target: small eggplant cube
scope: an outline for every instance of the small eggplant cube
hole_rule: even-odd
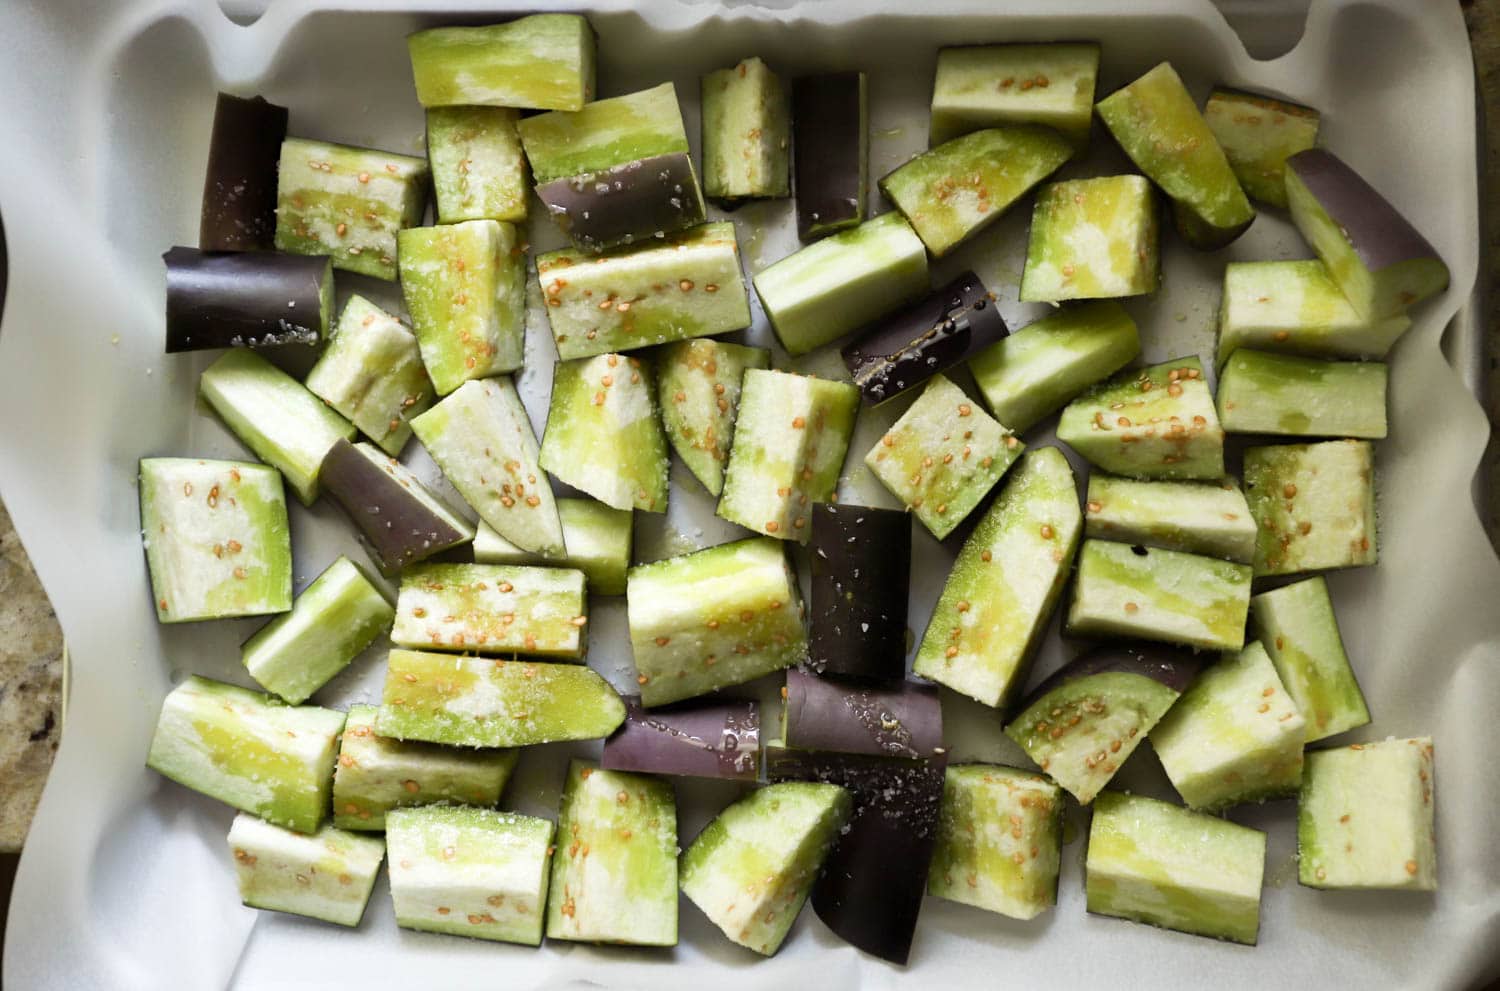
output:
[[[1014,44],[950,47],[938,51],[930,121],[929,145],[935,147],[962,134],[989,127],[1028,124],[1046,125],[1063,135],[1076,150],[1088,145],[1093,113],[1093,102],[1101,48],[1092,42],[1059,44]]]
[[[1397,889],[1431,891],[1438,887],[1435,851],[1433,745],[1430,736],[1353,745],[1308,753],[1298,808],[1298,868],[1301,885],[1333,889]]]
[[[1261,643],[1252,642],[1237,654],[1227,655],[1204,671],[1149,734],[1153,746],[1175,788],[1190,808],[1213,810],[1240,803],[1283,797],[1296,791],[1302,778],[1305,723]]]
[[[1086,536],[1131,544],[1139,544],[1245,563],[1252,563],[1258,531],[1242,489],[1233,479],[1207,482],[1144,481],[1093,473],[1088,480]]]
[[[1224,433],[1198,357],[1188,356],[1140,369],[1123,372],[1070,403],[1063,411],[1056,436],[1096,466],[1119,475],[1149,479],[1218,479],[1224,475]]]
[[[552,821],[508,812],[459,807],[431,806],[393,810],[387,817],[390,887],[397,925],[402,928],[535,946],[542,941],[549,877],[549,856],[555,831]]]
[[[1203,110],[1204,119],[1220,145],[1243,189],[1251,198],[1273,206],[1286,208],[1285,163],[1287,158],[1316,145],[1320,121],[1318,110],[1261,95],[1225,89],[1216,89],[1211,94]]]
[[[1022,920],[1033,919],[1055,904],[1060,866],[1063,807],[1061,788],[1043,776],[1003,766],[986,764],[954,764],[947,767],[937,838],[928,878],[928,894]]]
[[[331,256],[335,267],[389,281],[397,278],[397,233],[420,223],[425,209],[429,173],[426,159],[373,150],[293,138],[283,142],[279,164],[275,247],[294,254]]]
[[[242,812],[236,816],[227,838],[233,856],[241,902],[250,907],[296,914],[350,927],[359,925],[386,850],[383,838],[363,836],[326,825],[310,836],[294,832]]]
[[[1256,576],[1279,575],[1376,564],[1378,558],[1373,449],[1367,441],[1335,440],[1318,443],[1256,447],[1244,451],[1244,478],[1248,503],[1259,528],[1255,564]]]
[[[1306,723],[1306,739],[1309,743],[1368,724],[1371,718],[1364,696],[1356,679],[1342,641],[1325,579],[1319,575],[1256,595],[1251,599],[1251,624],[1254,635],[1260,639]]]
[[[1042,187],[1036,198],[1019,298],[1028,302],[1056,302],[1074,299],[1127,297],[1155,292],[1159,281],[1158,223],[1156,198],[1149,180],[1135,174],[1056,182]]]
[[[666,511],[669,485],[669,456],[649,368],[638,358],[613,353],[556,364],[548,417],[540,452],[540,465],[562,481],[619,510]]]
[[[584,575],[574,569],[476,564],[427,564],[404,569],[391,638],[396,646],[505,655],[521,654],[557,660],[582,661],[586,651],[587,610]]]
[[[941,375],[931,380],[924,392],[868,452],[863,460],[878,479],[939,539],[943,539],[966,518],[1025,449],[1023,444],[1003,425],[991,417],[946,377]]]
[[[795,199],[798,236],[804,243],[859,224],[866,219],[869,144],[867,74],[853,71],[804,76],[792,81],[792,119]]]
[[[529,172],[517,129],[518,111],[507,107],[456,106],[431,108],[427,112],[427,149],[432,171],[438,222],[446,224],[485,219],[518,224],[526,221],[530,181]]]
[[[286,612],[292,607],[292,556],[283,481],[275,470],[259,464],[179,458],[147,458],[139,466],[140,520],[157,617],[162,624]]]
[[[732,444],[744,373],[749,368],[768,369],[771,355],[766,349],[699,339],[675,343],[660,349],[656,358],[658,393],[664,429],[674,451],[710,494],[716,497],[722,493],[724,474]]]
[[[703,183],[707,198],[730,205],[752,198],[784,198],[790,194],[790,165],[791,109],[787,92],[779,77],[758,57],[751,57],[730,68],[713,71],[702,76],[701,91]]]
[[[1225,432],[1317,437],[1382,438],[1387,435],[1387,365],[1375,362],[1344,362],[1272,353],[1241,348],[1229,358],[1220,374],[1216,402]]]
[[[476,563],[503,565],[546,565],[551,567],[577,569],[586,576],[588,593],[598,595],[624,595],[626,588],[626,573],[630,565],[632,541],[632,513],[627,510],[618,510],[588,498],[559,498],[557,504],[567,553],[558,559],[522,550],[501,536],[486,524],[481,523],[474,540],[473,554]]]
[[[490,106],[577,111],[593,98],[595,86],[595,34],[584,16],[573,14],[539,14],[483,27],[441,27],[414,33],[407,40],[418,100],[425,107]]]
[[[428,409],[436,396],[423,363],[416,335],[396,319],[358,294],[350,297],[341,315],[334,336],[305,380],[306,388],[346,418],[390,456],[398,456],[412,434],[407,420]]]

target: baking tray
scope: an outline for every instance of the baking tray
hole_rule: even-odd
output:
[[[193,240],[214,90],[261,93],[291,107],[295,133],[415,152],[423,131],[401,39],[413,28],[450,19],[486,21],[507,5],[448,3],[452,18],[398,3],[282,2],[236,25],[213,2],[76,2],[0,9],[0,58],[15,70],[0,99],[0,204],[10,240],[11,283],[0,335],[0,487],[69,634],[76,671],[68,731],[20,868],[4,958],[6,988],[435,987],[785,987],[815,968],[824,986],[1067,984],[1264,986],[1470,986],[1492,967],[1500,933],[1500,837],[1490,824],[1500,796],[1487,741],[1500,692],[1500,572],[1481,530],[1468,490],[1489,428],[1440,344],[1474,287],[1478,246],[1472,63],[1457,4],[1392,0],[1314,3],[1299,41],[1300,15],[1251,15],[1257,51],[1290,50],[1272,62],[1252,59],[1217,9],[1203,1],[1021,0],[1004,6],[935,0],[916,12],[895,3],[795,0],[721,7],[687,0],[603,0],[590,6],[601,37],[601,89],[608,95],[673,78],[695,139],[697,75],[758,52],[785,72],[861,67],[872,73],[872,174],[880,175],[922,145],[935,48],[949,42],[1095,37],[1104,43],[1103,92],[1170,57],[1200,96],[1215,81],[1276,92],[1325,110],[1325,142],[1382,188],[1438,246],[1454,272],[1452,288],[1425,306],[1393,357],[1393,433],[1378,449],[1383,565],[1330,578],[1349,648],[1377,718],[1364,736],[1434,734],[1439,752],[1439,893],[1315,893],[1295,885],[1294,809],[1288,801],[1231,813],[1271,834],[1261,942],[1254,950],[1090,916],[1083,911],[1081,837],[1066,845],[1058,909],[1026,924],[929,898],[907,971],[859,955],[806,912],[779,956],[763,961],[727,942],[687,903],[675,952],[548,944],[538,951],[396,930],[383,880],[357,932],[239,907],[224,845],[230,810],[163,781],[140,766],[162,696],[184,670],[244,682],[236,647],[255,621],[163,628],[154,623],[140,550],[133,478],[143,454],[240,455],[240,447],[194,404],[195,380],[207,357],[162,355],[160,251]],[[1130,303],[1151,360],[1210,348],[1223,261],[1306,254],[1286,219],[1266,213],[1243,239],[1219,255],[1193,255],[1171,240],[1162,294]],[[974,246],[933,267],[935,281],[969,264],[998,289],[1005,318],[1019,326],[1041,311],[1015,302],[1028,210],[1018,208]],[[676,465],[673,511],[637,525],[637,556],[646,560],[735,536]],[[950,740],[957,758],[1021,761],[990,710],[944,693]],[[294,510],[299,585],[357,544],[335,509]],[[504,804],[551,816],[564,761],[592,745],[553,745],[528,751]],[[790,251],[788,206],[753,205],[733,215],[752,271]],[[597,604],[590,663],[623,687],[631,674],[621,606]],[[918,533],[911,624],[920,633],[953,552]],[[540,309],[533,307],[522,392],[540,429],[553,354]],[[736,793],[733,785],[681,787],[684,841]],[[380,658],[369,655],[318,696],[333,705],[374,695]],[[1120,783],[1149,794],[1172,794],[1153,756],[1145,751],[1122,771]],[[890,504],[853,456],[840,496]],[[852,450],[858,456],[901,409],[863,413]],[[1124,168],[1098,134],[1093,156],[1070,173]],[[835,374],[836,358],[825,352],[791,364]],[[1055,637],[1038,661],[1038,677],[1064,659]],[[536,251],[560,243],[545,223],[532,225]],[[759,316],[751,339],[770,339]]]

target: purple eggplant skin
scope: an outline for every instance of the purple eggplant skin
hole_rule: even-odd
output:
[[[786,674],[784,744],[797,749],[917,759],[939,756],[944,752],[942,712],[936,686],[909,680],[887,687],[855,684],[791,668]]]
[[[271,250],[274,246],[279,155],[288,127],[288,110],[258,96],[248,99],[220,93],[217,98],[204,186],[200,225],[199,248],[205,251],[234,251]]]
[[[864,206],[867,180],[866,158],[868,151],[865,73],[852,71],[801,77],[792,81],[793,183],[799,240],[807,243],[865,220]]]
[[[845,504],[817,504],[813,507],[810,546],[811,572],[809,666],[816,673],[893,682],[904,677],[911,545],[911,516],[906,512]]]
[[[324,280],[330,279],[330,258],[269,251],[209,252],[177,245],[162,255],[166,266],[166,353],[235,347],[271,347],[292,344],[315,345],[321,342],[331,314],[322,313]]]
[[[397,481],[383,471],[341,437],[325,456],[319,474],[322,491],[341,506],[368,543],[382,571],[390,573],[430,557],[464,540],[468,536],[434,513]]]
[[[995,297],[972,271],[966,271],[939,289],[870,327],[842,349],[841,355],[865,401],[874,406],[922,384],[935,375],[963,361],[1009,333],[995,303]]]
[[[1076,657],[1039,683],[1012,711],[1021,713],[1043,696],[1066,683],[1093,675],[1116,672],[1141,675],[1156,681],[1180,693],[1184,692],[1200,671],[1204,660],[1191,649],[1147,642],[1115,642],[1096,647]]]
[[[765,759],[769,781],[802,780],[838,784],[850,790],[855,805],[851,818],[825,863],[810,895],[814,910],[829,928],[851,945],[882,959],[901,965],[906,963],[925,891],[943,795],[946,759],[905,760],[873,756],[801,751],[768,746]]]
[[[536,186],[536,192],[557,224],[579,249],[596,252],[657,237],[701,223],[707,216],[690,157],[681,151],[627,162],[603,171],[560,178]]]
[[[749,781],[757,780],[760,769],[760,720],[758,703],[748,700],[696,701],[644,710],[638,695],[622,696],[627,711],[624,723],[605,741],[600,765],[605,769],[658,774]]]

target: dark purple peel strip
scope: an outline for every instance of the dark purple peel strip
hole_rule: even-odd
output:
[[[606,769],[672,775],[754,781],[759,775],[760,720],[758,703],[749,701],[696,702],[644,710],[638,696],[623,696],[627,710],[624,724],[604,743],[601,766]]]
[[[340,438],[326,455],[319,472],[321,490],[342,507],[365,539],[382,570],[393,572],[418,561],[424,560],[467,540],[468,536],[434,513],[410,492],[346,440]]]
[[[1434,247],[1391,203],[1343,161],[1324,149],[1314,147],[1286,158],[1286,167],[1297,175],[1330,218],[1344,231],[1347,239],[1367,269],[1374,273],[1398,263],[1421,258],[1440,259]]]
[[[923,383],[935,375],[964,360],[1008,334],[1008,330],[990,293],[973,271],[966,271],[939,289],[865,330],[840,352],[866,403],[879,404]]]
[[[220,93],[217,98],[204,186],[200,224],[199,248],[206,251],[270,250],[274,245],[279,155],[288,127],[288,110],[258,97],[246,99]]]
[[[162,255],[166,266],[166,353],[235,347],[272,347],[290,344],[318,345],[330,316],[322,312],[324,279],[330,278],[330,261],[327,257],[298,255],[269,251],[210,253],[178,245]]]
[[[867,152],[865,98],[861,72],[845,72],[802,77],[793,81],[792,116],[794,166],[793,175],[798,234],[800,241],[810,240],[862,221],[865,195],[863,157]]]
[[[1121,642],[1096,647],[1075,658],[1043,680],[1013,710],[1017,712],[1023,711],[1043,696],[1066,683],[1096,674],[1117,673],[1137,674],[1154,680],[1179,693],[1184,692],[1203,666],[1203,658],[1188,648],[1144,642]]]
[[[769,781],[802,780],[838,784],[850,790],[855,808],[850,821],[830,854],[810,896],[814,910],[829,928],[853,946],[893,963],[906,964],[926,888],[928,871],[941,808],[946,762],[940,758],[916,761],[858,755],[806,752],[768,746],[765,756]]]
[[[911,517],[907,512],[849,505],[817,504],[813,508],[810,544],[811,575],[809,665],[815,672],[888,681],[904,678],[911,543]]]
[[[794,669],[787,671],[784,741],[789,748],[914,759],[940,756],[943,751],[942,716],[937,687],[909,680],[892,687],[876,687],[841,682]]]
[[[644,241],[704,222],[706,215],[699,185],[689,156],[681,151],[623,163],[607,170],[556,179],[537,185],[536,192],[561,230],[582,250],[597,251]]]

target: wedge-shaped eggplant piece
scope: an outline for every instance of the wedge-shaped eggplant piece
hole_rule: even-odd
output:
[[[764,538],[751,538],[632,568],[628,576],[627,607],[630,635],[643,705],[654,707],[745,682],[807,660],[807,645],[796,577],[779,542]]]
[[[286,134],[289,111],[258,96],[247,99],[220,92],[217,97],[204,185],[198,247],[203,251],[264,251],[273,247],[276,223],[277,169],[281,146]]]
[[[1318,888],[1436,890],[1438,885],[1435,850],[1433,744],[1430,736],[1353,745],[1308,753],[1298,810],[1298,864],[1300,884]]]
[[[926,247],[898,212],[891,212],[808,246],[762,270],[753,281],[763,307],[782,346],[794,357],[810,352],[876,320],[929,292]]]
[[[968,364],[984,399],[996,418],[1016,433],[1024,433],[1090,387],[1120,370],[1140,355],[1140,337],[1135,323],[1120,305],[1112,301],[1096,301],[1067,306],[999,340],[970,359]]]
[[[1375,564],[1378,558],[1373,449],[1367,441],[1336,440],[1317,443],[1248,448],[1244,456],[1244,477],[1247,499],[1259,530],[1255,560],[1256,576],[1277,575]]]
[[[553,219],[578,247],[592,252],[654,238],[704,222],[705,207],[691,157],[674,85],[669,82],[635,93],[589,103],[577,112],[555,112],[523,119],[517,127],[537,184],[536,190]]]
[[[550,820],[485,809],[431,806],[391,810],[386,819],[391,893],[397,925],[403,928],[535,946],[542,940],[549,876],[549,858],[556,829]]]
[[[237,814],[227,837],[234,861],[241,902],[250,907],[295,914],[350,927],[359,925],[386,850],[383,838],[363,836],[324,824],[313,836],[294,832],[243,812]]]
[[[350,296],[333,337],[305,381],[306,388],[346,418],[390,456],[398,456],[412,434],[407,420],[427,410],[435,399],[435,392],[424,367],[416,336],[398,320],[359,295]]]
[[[1062,591],[1082,529],[1074,477],[1066,458],[1055,446],[1035,449],[1021,459],[997,498],[961,549],[917,652],[912,672],[994,707],[1005,707],[1025,680],[1031,660]]]
[[[888,682],[902,679],[905,667],[911,548],[911,523],[907,512],[831,503],[816,505],[812,511],[810,554],[811,588],[811,614],[808,668],[817,673]]]
[[[1237,482],[1228,478],[1215,482],[1142,481],[1093,473],[1088,480],[1085,536],[1132,544],[1139,544],[1246,563],[1253,561],[1258,530],[1244,495]]]
[[[1242,235],[1256,215],[1222,147],[1173,67],[1165,61],[1097,104],[1098,114],[1131,160],[1172,199],[1177,229],[1192,246],[1206,251],[1221,248]]]
[[[994,126],[1037,124],[1048,126],[1065,136],[1075,149],[1087,146],[1093,114],[1093,101],[1100,54],[1099,45],[1092,43],[1066,43],[1062,44],[1013,44],[951,47],[939,49],[931,109],[929,144],[934,147],[962,134]]]
[[[484,748],[525,746],[548,742],[608,737],[624,718],[624,707],[617,694],[601,676],[581,665],[513,661],[396,649],[390,652],[382,702],[376,721],[376,733],[392,739]]]
[[[1123,644],[1097,648],[1074,659],[1033,689],[1019,714],[1003,730],[1055,781],[1084,805],[1091,803],[1198,673],[1198,661],[1187,650],[1149,645]]]
[[[242,645],[241,656],[248,673],[258,684],[292,704],[302,703],[343,669],[391,625],[395,612],[379,588],[349,558],[341,556],[313,581],[295,601],[291,610],[260,629]]]
[[[255,352],[237,348],[222,355],[200,375],[199,393],[234,435],[262,461],[278,469],[304,505],[311,505],[319,495],[319,472],[325,456],[338,440],[352,441],[358,432],[352,424],[330,409],[300,383]]]
[[[724,472],[731,449],[744,372],[747,368],[768,369],[771,355],[768,350],[708,340],[690,340],[669,345],[658,351],[655,362],[663,426],[673,449],[710,494],[717,497],[722,493]]]
[[[1064,409],[1056,431],[1058,438],[1096,466],[1119,475],[1148,479],[1218,479],[1224,475],[1224,433],[1199,359],[1195,355],[1123,372],[1079,397]]]
[[[785,782],[760,788],[724,809],[698,836],[682,855],[679,870],[681,890],[729,939],[762,955],[771,956],[779,949],[806,900],[824,862],[850,816],[852,805],[848,791],[836,785],[804,782]]]
[[[792,121],[797,227],[799,240],[810,241],[859,224],[867,218],[865,203],[868,184],[868,142],[867,80],[864,72],[842,72],[799,77],[792,84]]]
[[[612,353],[556,364],[547,423],[540,451],[540,465],[562,481],[616,509],[666,512],[670,469],[666,439],[659,415],[650,370],[637,358]]]
[[[624,696],[628,714],[620,729],[605,742],[601,762],[605,768],[658,774],[754,781],[760,772],[760,730],[759,705],[753,701],[703,701],[647,711],[638,696]]]
[[[1252,577],[1251,566],[1182,552],[1090,539],[1082,547],[1066,628],[1070,634],[1088,637],[1136,637],[1212,650],[1238,650],[1243,646]]]
[[[1055,302],[1076,299],[1127,297],[1155,292],[1159,282],[1158,218],[1155,195],[1149,180],[1135,174],[1055,182],[1041,187],[1034,205],[1026,260],[1019,292],[1020,301]]]
[[[995,297],[970,270],[919,300],[879,321],[843,348],[840,354],[867,403],[879,404],[919,385],[1005,336],[1008,330],[995,303]]]
[[[647,946],[674,946],[678,940],[678,877],[675,791],[669,782],[651,776],[603,769],[591,761],[575,759],[569,764],[558,821],[558,841],[552,860],[545,929],[549,939]]]
[[[446,224],[485,219],[518,224],[526,221],[530,178],[517,128],[518,112],[510,107],[454,106],[430,108],[426,115],[427,150],[432,171],[438,222]]]
[[[1039,125],[981,129],[944,143],[912,159],[878,181],[881,191],[902,212],[934,257],[943,257],[992,223],[1025,194],[1060,167],[1075,150],[1060,133]]]
[[[383,573],[394,574],[406,566],[474,539],[475,527],[447,503],[433,493],[403,464],[368,444],[352,444],[341,438],[329,451],[319,472],[324,492],[342,507],[364,538]]]
[[[397,278],[397,232],[420,223],[425,209],[429,173],[426,159],[380,151],[288,137],[282,146],[278,169],[276,249],[297,254],[332,257],[333,267],[390,281]]]
[[[482,520],[510,542],[526,550],[554,556],[565,553],[562,530],[551,487],[538,461],[539,451],[530,420],[509,377],[469,381],[432,408],[411,421],[413,430],[451,483]]]
[[[1401,314],[1373,321],[1360,316],[1335,282],[1323,262],[1313,259],[1229,263],[1225,268],[1224,288],[1218,327],[1217,362],[1220,367],[1239,347],[1316,357],[1381,359],[1412,323],[1408,317]]]
[[[790,193],[790,166],[791,108],[787,92],[780,78],[758,57],[750,57],[731,67],[704,74],[701,81],[702,147],[705,195],[729,208],[747,199],[787,197]]]
[[[597,254],[566,248],[537,256],[538,279],[547,302],[547,314],[560,357],[566,360],[615,351],[625,351],[686,339],[720,334],[749,327],[751,318],[733,223],[717,220],[637,245]]]
[[[579,14],[539,14],[485,27],[441,27],[418,32],[407,38],[418,100],[425,107],[476,105],[577,111],[593,98],[595,79],[595,35],[588,21]]]
[[[422,360],[439,395],[448,395],[465,382],[519,369],[524,356],[526,262],[517,227],[488,219],[461,223],[408,229],[399,235],[401,285],[419,342]]]
[[[825,677],[794,669],[788,671],[783,696],[783,743],[794,749],[921,759],[943,754],[942,716],[936,687],[928,684],[904,680],[891,685],[874,686]]]
[[[1220,375],[1216,400],[1222,425],[1227,433],[1255,433],[1321,437],[1384,438],[1387,433],[1387,365],[1374,362],[1344,362],[1272,353],[1241,348],[1228,359]]]
[[[865,463],[876,477],[940,540],[948,536],[977,506],[1025,448],[1004,425],[989,416],[958,387],[941,374],[929,382],[924,392],[865,455]]]
[[[402,742],[375,734],[377,707],[368,705],[351,705],[342,737],[333,785],[334,825],[345,830],[384,831],[387,812],[400,807],[440,804],[455,804],[494,808],[517,762],[519,751],[512,749],[464,749],[417,742]]]
[[[928,879],[928,894],[1022,920],[1033,919],[1056,904],[1064,808],[1061,789],[1046,777],[1006,766],[978,763],[947,766],[942,809]]]
[[[171,458],[147,458],[139,466],[140,520],[157,617],[162,624],[284,612],[292,607],[292,556],[284,491],[281,474],[263,465],[242,462]]]
[[[1257,595],[1251,598],[1251,630],[1261,640],[1281,679],[1305,721],[1305,738],[1309,743],[1368,724],[1372,718],[1344,648],[1325,579],[1319,575]]]
[[[329,259],[271,251],[218,252],[210,253],[187,247],[173,247],[163,255],[166,271],[166,353],[233,347],[274,347],[291,344],[315,345],[327,339],[333,304],[333,272]]]
[[[777,371],[750,369],[745,372],[734,438],[717,515],[763,534],[804,543],[808,542],[811,505],[833,498],[859,406],[859,391],[846,383]]]
[[[1344,162],[1322,148],[1300,152],[1286,160],[1286,189],[1293,220],[1360,317],[1372,321],[1396,316],[1414,304],[1445,289],[1449,285],[1450,271],[1429,242],[1377,191]]]
[[[396,646],[506,655],[522,654],[556,660],[582,661],[586,651],[587,604],[583,572],[571,569],[477,564],[425,564],[404,569],[391,637]]]
[[[345,720],[344,713],[316,707],[291,707],[260,693],[191,675],[170,692],[164,701],[146,762],[147,766],[173,781],[275,824],[304,833],[315,833],[324,821],[329,804],[337,741]]]
[[[1248,801],[1262,801],[1295,793],[1302,778],[1305,723],[1260,642],[1251,642],[1239,653],[1227,655],[1204,671],[1150,733],[1151,742],[1175,788],[1190,808],[1212,810]]]
[[[567,550],[564,556],[553,558],[523,550],[501,536],[486,524],[481,523],[474,540],[473,554],[476,563],[502,565],[542,565],[577,569],[585,574],[589,594],[624,595],[626,587],[626,574],[630,565],[632,541],[632,514],[627,510],[617,510],[591,499],[577,498],[559,498],[557,506]]]
[[[906,964],[927,883],[928,868],[936,841],[944,787],[944,759],[912,760],[837,753],[816,753],[772,747],[767,750],[767,776],[771,781],[802,780],[842,786],[851,794],[853,805],[847,827],[841,830],[811,897],[815,913],[836,935],[865,952],[897,964]]]
[[[1115,792],[1099,795],[1092,820],[1085,868],[1087,907],[1091,913],[1116,917],[1183,932],[1252,945],[1257,939],[1267,836],[1260,831],[1154,799]]]
[[[1221,88],[1212,92],[1203,110],[1204,119],[1223,151],[1242,188],[1252,199],[1281,208],[1286,208],[1285,164],[1288,157],[1316,145],[1320,121],[1318,110],[1262,95]]]

